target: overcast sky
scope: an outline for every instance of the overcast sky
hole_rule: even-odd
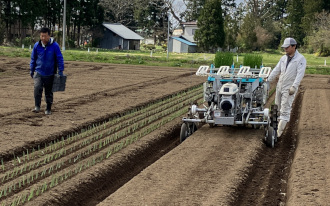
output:
[[[184,12],[185,8],[185,6],[183,2],[183,0],[175,0],[174,3],[174,5],[175,13],[180,14],[178,13]],[[175,27],[179,26],[177,21],[172,17],[170,17],[170,21],[171,21],[174,27]],[[237,5],[242,2],[244,2],[244,0],[235,0],[235,1]]]

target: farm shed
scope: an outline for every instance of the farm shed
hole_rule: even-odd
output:
[[[182,38],[178,37],[172,37],[170,38],[169,47],[169,52],[184,53],[195,53],[197,50],[197,44],[191,42]]]
[[[123,25],[119,23],[103,23],[104,29],[104,35],[102,39],[101,38],[100,46],[101,48],[110,49],[114,49],[133,50],[139,50],[140,48],[140,40],[144,39],[139,35],[133,31]]]

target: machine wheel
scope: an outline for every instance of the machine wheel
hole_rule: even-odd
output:
[[[195,123],[183,123],[181,127],[180,136],[180,142],[184,142],[183,141],[197,130],[197,127]]]
[[[268,131],[267,129],[265,136],[266,134],[265,139],[266,145],[269,147],[274,148],[275,140],[276,132],[273,127],[268,127]]]
[[[272,118],[271,121],[271,126],[273,127],[274,131],[274,138],[275,144],[278,140],[277,136],[278,124],[278,106],[276,105],[272,105],[271,118]]]
[[[188,136],[188,129],[186,123],[183,123],[181,127],[180,136],[180,142],[183,142]]]
[[[270,114],[271,120],[270,122],[272,127],[277,131],[278,123],[278,107],[277,105],[273,105],[271,106],[271,110]]]
[[[197,127],[195,123],[191,123],[190,125],[189,123],[190,133],[189,131],[190,135],[194,133],[196,130],[197,132]]]

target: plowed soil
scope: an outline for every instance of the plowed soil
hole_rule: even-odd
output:
[[[184,114],[174,117],[172,108],[188,108],[189,101],[200,101],[202,92],[199,86],[206,78],[194,76],[196,69],[152,67],[78,62],[65,62],[65,73],[68,77],[66,92],[57,92],[54,96],[53,115],[47,116],[42,113],[35,114],[31,112],[34,105],[33,94],[33,82],[29,75],[29,59],[0,57],[0,118],[0,155],[6,169],[0,169],[0,190],[7,192],[6,196],[2,191],[0,198],[2,204],[9,205],[14,202],[18,206],[23,204],[32,205],[235,205],[327,205],[329,201],[330,183],[329,139],[330,81],[329,76],[306,75],[301,86],[295,102],[291,121],[283,136],[273,149],[266,147],[262,140],[264,130],[247,127],[220,127],[211,128],[207,125],[201,125],[195,133],[182,143],[178,143],[181,120]],[[143,126],[134,132],[130,131],[135,122],[143,122]],[[160,112],[157,108],[163,112],[157,120],[149,119]],[[143,136],[137,137],[133,135],[144,130],[148,131]],[[150,114],[147,121],[143,120],[143,114]],[[55,149],[51,145],[61,145],[60,149]],[[30,182],[22,186],[27,177]],[[17,177],[20,172],[23,182]],[[125,130],[125,136],[118,137]],[[30,172],[23,169],[30,166]],[[179,105],[176,101],[186,103]],[[175,104],[165,103],[167,100]]]

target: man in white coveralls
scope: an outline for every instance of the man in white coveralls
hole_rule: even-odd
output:
[[[282,46],[281,47],[285,49],[286,55],[282,56],[280,60],[269,76],[268,81],[272,81],[279,75],[279,79],[277,84],[276,91],[275,104],[277,105],[280,112],[278,129],[277,132],[279,138],[282,134],[286,125],[289,121],[293,102],[299,86],[301,81],[304,76],[305,71],[306,67],[306,60],[304,56],[297,51],[297,43],[295,39],[291,38],[286,38]]]

